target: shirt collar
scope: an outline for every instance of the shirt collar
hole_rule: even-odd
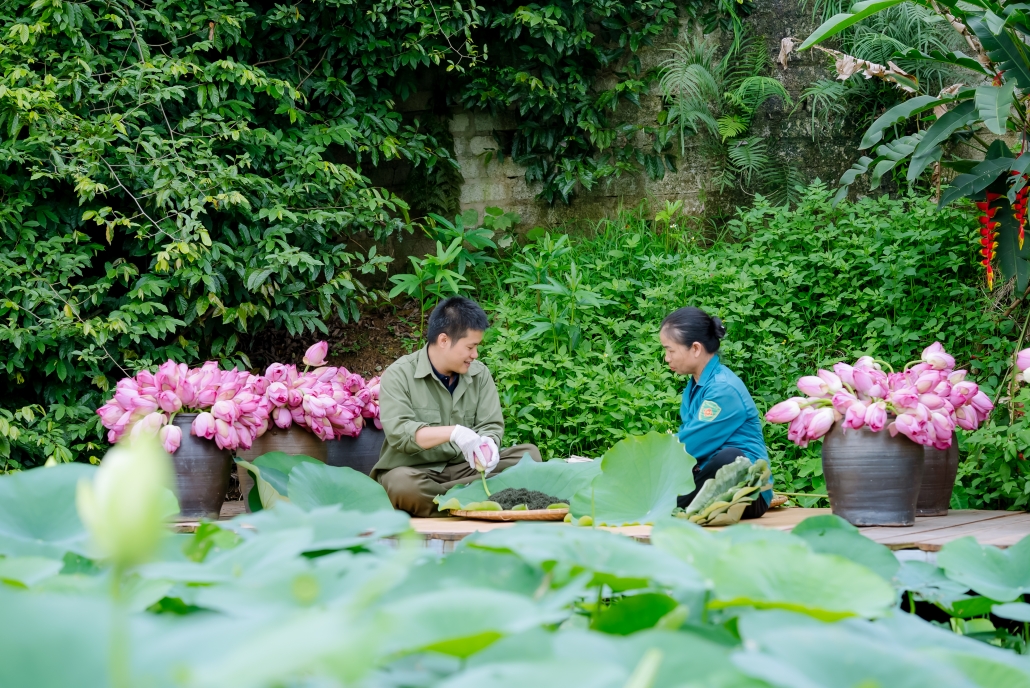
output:
[[[417,378],[423,378],[433,374],[433,368],[428,356],[428,345],[422,348],[419,352],[414,375]]]
[[[714,375],[720,364],[720,360],[718,355],[716,353],[708,363],[702,373],[699,379],[699,386],[703,386],[709,383]]]

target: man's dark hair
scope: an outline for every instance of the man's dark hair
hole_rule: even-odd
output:
[[[456,341],[465,336],[470,330],[485,331],[490,325],[484,310],[475,302],[470,299],[458,296],[453,296],[439,303],[434,309],[429,317],[427,329],[427,338],[430,343],[435,343],[438,339],[440,334],[447,334],[452,341]]]

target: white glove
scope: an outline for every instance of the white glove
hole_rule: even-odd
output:
[[[455,425],[450,437],[450,441],[459,447],[464,457],[473,468],[476,468],[475,463],[475,453],[478,447],[483,443],[484,439],[474,431],[462,425]]]
[[[475,451],[475,462],[471,465],[474,469],[483,471],[488,474],[496,467],[499,461],[499,450],[494,440],[490,437],[486,436],[481,436],[482,441]]]

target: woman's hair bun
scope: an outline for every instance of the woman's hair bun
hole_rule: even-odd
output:
[[[726,329],[721,319],[717,316],[711,316],[712,323],[715,336],[720,340],[724,338],[726,334]]]

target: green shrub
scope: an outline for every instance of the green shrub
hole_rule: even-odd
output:
[[[807,190],[796,209],[776,208],[761,199],[730,222],[726,237],[711,244],[698,232],[671,227],[669,233],[656,234],[651,224],[631,212],[599,224],[593,236],[573,239],[542,237],[511,258],[479,269],[479,297],[490,310],[494,321],[483,356],[496,377],[508,423],[507,442],[536,441],[548,456],[597,455],[622,435],[677,428],[679,397],[686,380],[674,378],[664,363],[656,332],[662,318],[677,307],[695,305],[723,318],[729,331],[721,350],[723,360],[747,384],[761,412],[777,401],[796,393],[795,380],[833,362],[870,354],[900,366],[918,356],[924,346],[939,340],[993,397],[1014,345],[1013,325],[983,292],[974,246],[975,216],[959,208],[938,212],[929,200],[917,198],[865,200],[832,208],[826,187],[818,183]],[[825,493],[818,442],[804,451],[787,442],[785,426],[765,426],[778,490]],[[1012,500],[983,487],[962,494],[968,506],[1010,506]],[[1002,461],[1021,491],[1028,478],[1019,461]],[[995,466],[982,481],[1001,481],[1001,469]]]

